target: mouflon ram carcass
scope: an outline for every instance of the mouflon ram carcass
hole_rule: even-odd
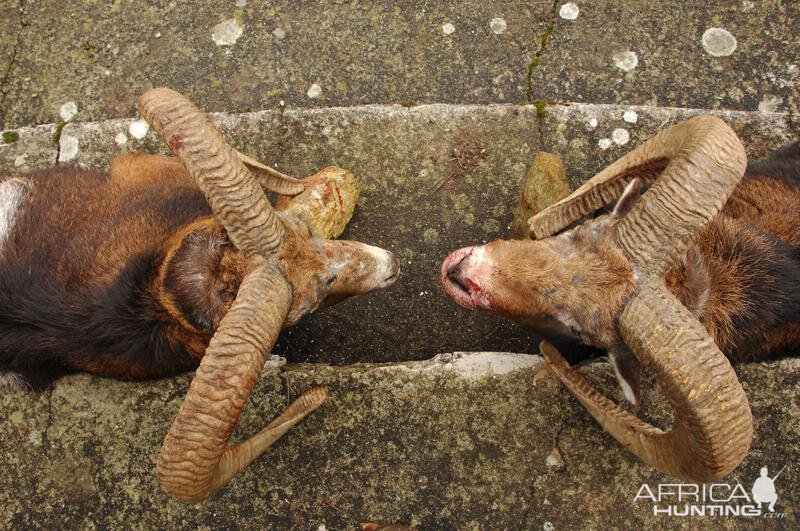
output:
[[[493,311],[530,325],[548,340],[567,340],[607,350],[625,398],[636,406],[639,400],[641,369],[651,373],[674,412],[671,430],[657,429],[603,396],[545,340],[540,349],[554,372],[600,424],[631,452],[661,471],[681,479],[704,481],[719,479],[734,470],[746,455],[753,436],[753,421],[747,397],[729,361],[764,360],[790,353],[800,345],[800,142],[748,166],[742,144],[730,127],[717,117],[697,116],[663,131],[598,174],[567,197],[529,218],[532,239],[495,242],[454,251],[442,263],[441,280],[446,294],[466,308]],[[610,212],[600,210],[614,203]]]
[[[189,501],[203,500],[232,478],[288,430],[327,399],[325,387],[309,389],[263,430],[237,446],[227,444],[280,331],[314,310],[346,298],[391,286],[398,276],[398,264],[392,253],[360,243],[327,239],[338,234],[352,215],[358,188],[343,201],[340,187],[353,180],[349,172],[332,167],[299,181],[251,159],[229,146],[212,122],[182,95],[164,87],[146,92],[138,101],[140,111],[178,158],[138,153],[115,157],[108,174],[76,167],[59,167],[5,180],[0,187],[0,378],[4,383],[26,385],[67,372],[82,371],[124,380],[157,378],[197,369],[178,414],[164,440],[156,467],[161,486],[171,495]],[[267,190],[281,197],[273,208]]]

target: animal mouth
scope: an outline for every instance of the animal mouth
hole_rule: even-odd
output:
[[[474,310],[478,308],[482,291],[479,285],[472,279],[462,274],[464,262],[472,253],[473,248],[465,248],[454,252],[445,259],[442,264],[441,277],[441,281],[443,289],[447,295],[460,305],[468,309]]]

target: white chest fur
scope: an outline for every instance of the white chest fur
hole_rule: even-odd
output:
[[[0,253],[1,255],[8,240],[12,234],[27,197],[30,193],[33,187],[33,183],[28,179],[20,178],[13,178],[0,183]]]

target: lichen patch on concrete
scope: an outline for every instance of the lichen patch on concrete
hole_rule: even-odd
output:
[[[704,32],[701,39],[702,45],[705,51],[710,55],[716,57],[724,57],[733,54],[737,47],[737,40],[729,31],[723,28],[711,27]]]
[[[579,15],[580,11],[579,6],[574,2],[566,2],[560,7],[559,12],[559,16],[563,19],[572,21],[577,19]]]
[[[62,134],[59,140],[59,149],[58,162],[69,162],[77,157],[79,150],[79,139],[70,135]]]
[[[244,29],[237,19],[231,18],[233,19],[227,19],[214,26],[212,30],[211,36],[214,42],[219,46],[233,46],[243,34]]]
[[[632,71],[637,67],[639,62],[637,53],[632,51],[620,51],[612,55],[612,60],[615,66],[621,70],[628,72]]]

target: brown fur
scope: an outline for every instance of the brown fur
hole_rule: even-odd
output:
[[[144,154],[128,154],[113,159],[109,175],[73,167],[60,167],[23,176],[34,185],[18,211],[16,222],[0,255],[0,373],[19,373],[32,380],[78,370],[123,379],[139,379],[169,375],[195,367],[235,296],[248,267],[244,255],[231,244],[223,227],[214,220],[206,200],[177,159]],[[324,240],[311,234],[304,224],[283,213],[279,217],[286,230],[286,242],[274,262],[290,283],[293,295],[289,325],[307,313],[341,298],[389,286],[397,276],[397,265],[389,252],[354,242]],[[347,267],[363,272],[359,275],[349,275]]]

